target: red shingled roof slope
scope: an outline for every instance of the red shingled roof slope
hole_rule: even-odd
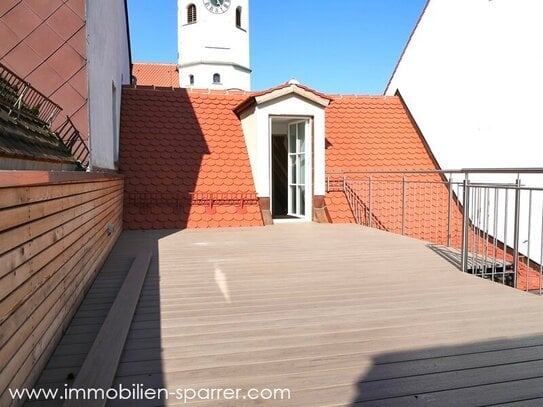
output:
[[[248,95],[241,93],[188,93],[186,89],[160,90],[124,88],[121,121],[121,153],[120,158],[121,172],[126,176],[125,187],[125,227],[129,229],[155,229],[248,226],[262,225],[262,219],[255,195],[255,189],[244,139],[239,120],[231,110]]]
[[[326,112],[326,136],[330,147],[326,152],[326,163],[327,171],[340,170],[379,170],[436,169],[436,165],[424,144],[399,97],[371,96],[332,96],[333,100]]]
[[[326,135],[327,139],[326,162],[326,169],[329,174],[335,171],[369,171],[434,170],[438,168],[436,163],[399,97],[369,96],[332,96],[333,100],[326,112]],[[439,175],[435,174],[407,176],[419,190],[408,191],[409,197],[425,188],[424,192],[434,196],[436,200],[426,203],[420,200],[408,199],[410,213],[405,226],[407,234],[421,239],[446,241],[446,228],[448,205],[441,202],[448,203],[448,191]],[[394,199],[393,196],[400,196],[402,185],[402,175],[364,174],[348,174],[353,189],[369,209],[369,178],[372,177],[372,212],[375,217],[373,224],[379,223],[383,229],[401,233],[402,225],[398,223],[401,199]],[[352,211],[343,194],[337,191],[327,194],[327,206],[333,223],[354,222]],[[425,217],[433,222],[432,227],[421,227],[419,219]],[[461,222],[455,222],[455,227],[461,227]]]
[[[134,63],[132,73],[137,79],[138,86],[147,86],[168,87],[179,88],[179,75],[176,64],[166,63]]]
[[[438,166],[417,127],[403,103],[400,97],[333,96],[333,101],[326,111],[326,134],[328,147],[326,153],[326,169],[329,174],[334,171],[352,171],[353,173],[340,175],[330,176],[332,191],[327,194],[326,201],[331,219],[336,223],[354,222],[353,212],[343,191],[344,175],[348,184],[360,199],[368,211],[370,204],[370,176],[371,180],[371,194],[372,226],[392,232],[409,236],[446,246],[448,231],[449,191],[443,178],[435,173],[414,175],[404,174],[355,173],[359,171],[382,171],[437,170]],[[492,244],[486,244],[480,233],[472,229],[470,233],[470,252],[486,253],[490,257],[503,258],[503,250],[498,248],[494,254]],[[458,205],[453,202],[451,216],[451,246],[461,248],[462,214]],[[539,282],[538,269],[531,268],[529,275],[529,289],[537,289]],[[521,263],[517,286],[523,289],[526,285],[527,267]],[[403,187],[404,178],[407,182],[405,189],[405,224],[402,225]],[[512,255],[507,253],[506,260],[512,262]]]

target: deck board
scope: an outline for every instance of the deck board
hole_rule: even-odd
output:
[[[417,400],[431,401],[430,393],[438,405],[447,405],[449,391],[468,405],[477,405],[479,401],[522,401],[522,392],[499,391],[495,397],[486,396],[487,388],[495,388],[500,380],[524,383],[543,375],[543,325],[533,321],[543,321],[543,303],[540,298],[462,273],[425,243],[351,225],[283,225],[264,228],[173,232],[156,243],[158,266],[146,281],[117,373],[116,384],[146,383],[151,386],[166,386],[170,389],[192,387],[291,388],[293,399],[276,405],[346,405],[357,404],[408,405]],[[202,402],[195,405],[254,405],[250,402]],[[143,235],[134,232],[124,240],[142,243]],[[536,393],[543,397],[543,389],[525,391],[531,399]],[[135,405],[156,405],[156,402],[139,402]],[[183,404],[170,399],[168,405]]]
[[[141,232],[124,232],[111,256],[131,257],[143,250],[152,250],[154,255],[116,374],[115,385],[137,384],[174,391],[178,388],[226,387],[241,388],[289,388],[293,399],[281,402],[221,401],[199,401],[196,406],[270,405],[291,406],[398,405],[472,405],[510,403],[537,405],[543,397],[543,298],[462,273],[426,243],[354,225],[295,224],[259,228]],[[97,300],[82,307],[82,319],[68,331],[74,339],[64,343],[67,350],[78,351],[77,341],[104,311]],[[180,399],[166,402],[134,400],[130,406],[185,405]],[[123,406],[122,402],[110,401],[109,406]],[[107,284],[100,286],[107,293]]]

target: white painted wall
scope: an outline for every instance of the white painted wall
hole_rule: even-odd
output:
[[[250,162],[253,179],[255,183],[258,177],[259,170],[258,169],[258,145],[259,141],[258,136],[258,132],[257,117],[255,108],[252,108],[245,111],[240,115],[240,119]]]
[[[386,91],[387,96],[399,90],[420,127],[439,163],[444,168],[473,167],[487,167],[542,166],[541,151],[543,144],[542,100],[543,83],[540,79],[543,68],[543,47],[540,42],[543,37],[543,0],[431,0],[423,17]]]
[[[86,27],[87,33],[87,44],[89,105],[89,126],[91,157],[91,169],[115,169],[118,158],[120,109],[122,85],[130,83],[130,63],[129,40],[127,31],[124,0],[86,0],[87,20]]]
[[[392,95],[399,90],[441,167],[447,169],[466,168],[543,167],[543,114],[543,83],[540,79],[543,71],[543,23],[543,0],[431,0],[384,94]],[[531,232],[532,249],[541,245],[541,215],[532,219],[533,226]],[[528,203],[523,201],[522,210],[521,242],[528,240]],[[472,181],[500,182],[514,181],[514,177],[499,175],[472,176]],[[521,176],[523,184],[543,186],[542,176]],[[543,200],[535,197],[534,210],[541,211]],[[521,250],[526,254],[528,248],[526,242]],[[510,232],[507,244],[512,244]],[[503,233],[499,232],[498,238],[503,239]]]
[[[250,73],[236,66],[227,64],[206,62],[180,68],[180,87],[191,87],[197,89],[215,89],[219,90],[228,89],[234,89],[249,90],[251,78]],[[220,74],[221,80],[219,84],[213,83],[213,77],[216,72]],[[194,74],[194,85],[190,86],[189,76]]]
[[[189,80],[189,75],[194,75],[195,83],[192,87],[198,88],[250,90],[250,80],[249,17],[249,0],[232,0],[229,8],[226,12],[216,15],[205,8],[203,0],[178,0],[178,19],[179,33],[178,58],[181,87],[191,87]],[[187,9],[190,4],[195,4],[197,11],[197,23],[187,24]],[[236,26],[235,15],[237,6],[242,8],[241,29]],[[213,84],[213,75],[217,71],[221,76],[221,85]]]

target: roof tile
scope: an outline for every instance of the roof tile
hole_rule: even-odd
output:
[[[373,96],[349,96],[335,95],[326,112],[326,135],[328,147],[326,151],[326,171],[361,171],[380,170],[385,171],[423,169],[436,170],[436,165],[422,138],[399,97]],[[343,193],[334,192],[327,194],[327,207],[333,222],[354,222],[353,215]],[[440,175],[430,174],[423,177],[427,180],[441,180]],[[379,211],[379,207],[374,207],[374,211]]]
[[[146,63],[133,63],[133,74],[137,79],[137,84],[140,86],[153,86],[162,87],[179,88],[179,75],[176,64]]]
[[[245,193],[256,194],[244,139],[239,120],[231,110],[247,96],[242,93],[218,93],[188,92],[184,89],[172,90],[133,89],[124,88],[121,121],[121,169],[127,178],[125,189],[130,202],[135,202],[139,213],[144,212],[144,216],[134,216],[134,207],[125,211],[125,226],[130,229],[203,227],[257,226],[262,224],[258,205],[254,203],[247,206],[247,213],[236,218],[234,214],[239,203],[234,202],[215,206],[213,214],[206,212],[206,203],[190,204],[189,193]],[[147,196],[159,192],[168,198],[146,202]],[[173,210],[174,214],[165,217],[162,215]],[[237,170],[232,172],[230,166],[234,166]],[[223,142],[226,134],[229,142]],[[186,198],[179,202],[179,197]],[[218,117],[222,121],[217,124]]]

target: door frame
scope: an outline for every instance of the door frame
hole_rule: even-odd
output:
[[[287,155],[288,159],[287,164],[288,171],[287,176],[287,182],[288,188],[287,192],[288,198],[288,202],[287,215],[299,218],[305,218],[307,211],[307,205],[301,205],[302,199],[302,195],[299,190],[303,188],[304,192],[303,203],[307,201],[307,171],[306,154],[307,146],[307,120],[296,120],[287,122]],[[299,132],[300,125],[303,125],[303,142],[304,148],[303,152],[300,151]],[[299,159],[303,154],[304,164],[303,183],[300,182],[301,174],[300,168],[301,160]],[[291,140],[294,136],[294,151],[291,151],[293,141]],[[293,126],[295,130],[295,134],[290,133]],[[293,175],[294,175],[296,182],[294,182]],[[296,169],[293,171],[292,166]]]
[[[313,159],[314,150],[313,116],[295,115],[269,115],[268,145],[269,155],[268,160],[269,166],[270,206],[270,211],[273,217],[274,213],[273,202],[273,190],[272,186],[273,180],[273,139],[273,122],[277,119],[288,122],[287,126],[295,122],[305,122],[305,135],[306,139],[305,158],[305,163],[306,167],[305,172],[305,215],[291,220],[294,222],[304,221],[305,222],[313,222],[313,180],[314,176]],[[290,172],[290,169],[287,161],[287,167]],[[288,133],[287,135],[287,143],[288,141]]]

